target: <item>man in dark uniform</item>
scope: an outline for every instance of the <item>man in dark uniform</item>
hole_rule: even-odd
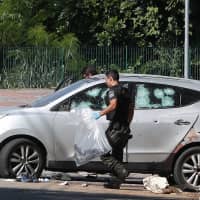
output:
[[[103,186],[107,188],[119,189],[121,184],[129,174],[127,170],[123,164],[123,149],[126,145],[130,136],[130,130],[129,125],[132,119],[134,106],[131,96],[129,93],[127,88],[122,87],[119,83],[119,73],[115,70],[111,70],[106,73],[106,83],[109,88],[106,99],[107,107],[99,113],[95,113],[95,118],[97,119],[103,115],[107,115],[107,120],[111,120],[108,128],[106,131],[106,135],[110,144],[112,147],[112,152],[105,155],[101,156],[103,163],[110,169],[112,173],[115,177],[108,183]]]

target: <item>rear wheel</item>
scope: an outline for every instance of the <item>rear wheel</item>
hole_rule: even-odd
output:
[[[178,158],[175,164],[174,171],[174,178],[177,184],[183,189],[193,190],[198,191],[200,190],[200,147],[192,147],[192,148],[185,150]]]
[[[32,141],[28,139],[23,138],[19,138],[11,141],[5,145],[2,149],[0,153],[0,175],[3,177],[14,177],[18,176],[23,173],[25,173],[31,176],[35,175],[35,176],[39,177],[44,167],[45,162],[45,158],[42,150],[37,144]]]

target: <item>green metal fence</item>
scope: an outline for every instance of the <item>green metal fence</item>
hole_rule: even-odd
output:
[[[99,72],[102,72],[109,68],[115,68],[122,72],[150,74],[157,74],[161,75],[183,77],[184,69],[184,48],[139,48],[124,46],[118,47],[81,47],[76,51],[72,51],[71,49],[47,47],[21,47],[17,48],[9,47],[4,47],[0,48],[0,88],[23,87],[50,87],[55,86],[62,80],[64,76],[68,76],[73,75],[77,79],[81,78],[80,75],[80,69],[87,64],[92,64],[96,66]],[[189,74],[190,78],[200,80],[200,48],[190,48],[190,65]]]

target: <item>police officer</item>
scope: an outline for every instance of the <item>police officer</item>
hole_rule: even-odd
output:
[[[95,119],[97,119],[105,114],[110,123],[108,128],[106,131],[106,135],[108,140],[112,147],[112,152],[105,155],[101,156],[101,159],[105,165],[109,168],[114,176],[111,181],[104,185],[105,188],[119,189],[121,184],[129,174],[128,171],[123,164],[123,149],[126,145],[130,136],[130,132],[129,125],[132,119],[134,106],[131,96],[126,88],[122,87],[119,83],[119,72],[115,70],[111,70],[106,73],[106,83],[109,89],[106,99],[107,106],[104,110],[95,113]]]

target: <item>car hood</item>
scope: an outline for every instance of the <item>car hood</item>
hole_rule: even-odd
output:
[[[16,107],[4,107],[0,108],[0,116],[8,115],[14,113],[19,112],[17,111],[21,111],[25,109],[24,107],[20,107],[14,106]]]

